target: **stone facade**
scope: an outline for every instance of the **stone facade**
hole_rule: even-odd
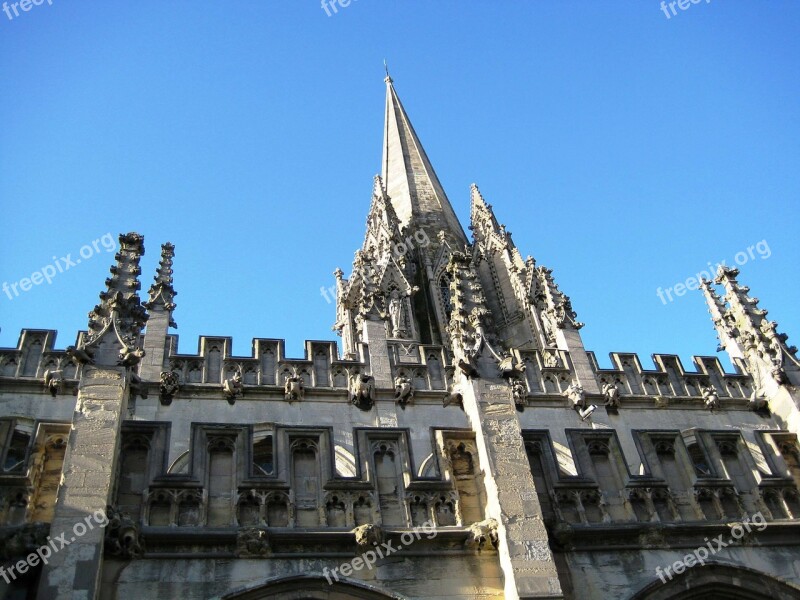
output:
[[[145,303],[138,298],[143,237],[134,233],[120,236],[120,251],[87,328],[67,350],[55,350],[55,331],[23,330],[17,347],[0,349],[0,599],[218,598],[223,599],[559,599],[800,598],[800,393],[800,367],[794,350],[729,268],[702,285],[720,341],[737,370],[727,374],[715,357],[696,357],[691,371],[674,355],[655,354],[649,368],[634,354],[614,353],[612,369],[601,369],[582,343],[576,311],[548,269],[523,256],[476,186],[471,186],[471,241],[466,237],[388,76],[382,174],[375,178],[363,244],[355,256],[350,277],[337,268],[335,325],[342,342],[308,341],[303,359],[286,357],[283,339],[254,339],[251,356],[232,356],[230,338],[201,337],[197,354],[180,353],[174,327],[173,245],[163,244],[158,271]]]

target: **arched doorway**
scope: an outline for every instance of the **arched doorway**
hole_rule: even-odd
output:
[[[736,567],[718,564],[693,567],[663,584],[662,580],[656,580],[632,596],[630,600],[800,600],[800,588],[786,583],[766,574],[744,567]]]
[[[354,581],[336,581],[329,583],[325,578],[318,575],[302,575],[270,579],[259,585],[245,589],[237,590],[223,596],[220,600],[353,600],[407,600],[403,596],[380,589],[376,586]]]

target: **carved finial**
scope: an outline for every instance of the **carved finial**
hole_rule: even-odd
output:
[[[385,80],[384,78],[385,83],[389,84],[393,83],[393,79],[390,76],[388,66],[386,59],[384,59],[384,64],[386,75]]]
[[[173,300],[177,293],[174,289],[173,284],[173,268],[172,270],[175,246],[168,242],[162,245],[161,257],[157,273],[154,278],[155,283],[150,288],[148,301],[143,305],[149,310],[157,310],[162,307],[167,311],[171,312],[177,307]],[[170,317],[170,327],[177,328],[176,322]]]
[[[138,278],[141,272],[139,262],[144,253],[143,236],[133,232],[119,235],[120,249],[115,256],[117,264],[110,269],[111,275],[106,281],[107,290],[100,294],[100,302],[89,314],[89,331],[86,337],[78,347],[73,350],[72,355],[78,359],[87,355],[90,360],[83,362],[92,362],[103,365],[118,365],[125,361],[124,366],[131,366],[130,358],[135,356],[142,357],[144,352],[137,346],[142,328],[146,325],[148,316],[140,301],[138,290],[142,287]],[[107,352],[101,353],[97,352],[101,342],[106,336],[110,337],[119,351],[119,357],[112,357]]]

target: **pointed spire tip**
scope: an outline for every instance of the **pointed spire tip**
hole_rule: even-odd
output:
[[[386,75],[385,79],[384,77],[384,82],[388,84],[392,84],[393,83],[393,79],[391,77],[389,73],[388,65],[386,59],[384,59],[384,64]]]

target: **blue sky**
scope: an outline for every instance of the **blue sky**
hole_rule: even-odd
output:
[[[329,18],[317,0],[194,2],[45,2],[10,20],[0,11],[0,200],[2,207],[0,282],[16,282],[104,235],[137,230],[145,236],[142,295],[145,299],[164,241],[176,244],[175,279],[181,352],[194,353],[199,334],[233,336],[235,353],[249,355],[252,337],[285,337],[290,355],[301,356],[304,339],[333,339],[334,307],[320,295],[338,265],[349,272],[354,252],[361,244],[373,177],[380,167],[384,89],[383,59],[387,59],[397,89],[463,225],[469,225],[469,184],[476,181],[523,253],[550,267],[584,323],[584,343],[607,365],[609,351],[658,352],[680,354],[687,366],[691,354],[715,354],[716,336],[699,291],[663,304],[655,291],[682,282],[705,267],[766,241],[742,266],[740,278],[796,344],[800,336],[797,226],[800,189],[800,3],[701,2],[667,19],[656,0],[497,2],[356,0]],[[22,327],[59,329],[58,347],[72,343],[97,298],[114,257],[100,245],[81,263],[12,299],[0,294],[0,346],[15,346]]]

